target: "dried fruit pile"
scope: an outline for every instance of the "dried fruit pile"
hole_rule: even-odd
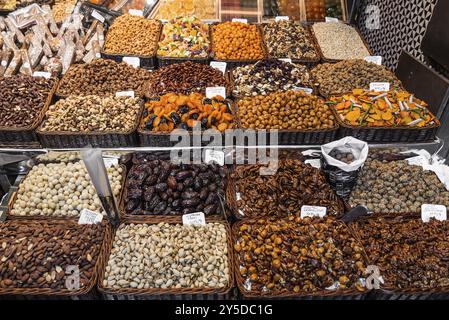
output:
[[[325,291],[329,292],[350,289],[364,291],[363,280],[367,263],[362,247],[359,243],[350,233],[346,226],[333,218],[315,219],[307,218],[303,219],[291,217],[292,218],[275,220],[263,219],[241,224],[236,230],[234,248],[236,252],[237,267],[243,282],[239,284],[246,292],[277,294],[312,294]]]
[[[405,91],[371,92],[361,89],[355,89],[352,93],[337,97],[332,97],[327,103],[335,108],[340,116],[341,120],[347,124],[354,126],[363,126],[378,127],[382,126],[393,127],[405,126],[410,127],[424,127],[434,125],[437,121],[434,115],[427,109],[428,105],[411,94]]]
[[[229,104],[221,97],[217,97],[210,99],[199,93],[192,93],[188,95],[169,93],[157,99],[153,99],[146,103],[144,112],[144,116],[141,121],[140,128],[146,130],[157,132],[170,132],[175,129],[191,130],[195,125],[199,123],[202,129],[214,129],[222,131],[233,127],[233,122],[234,118],[231,112]]]

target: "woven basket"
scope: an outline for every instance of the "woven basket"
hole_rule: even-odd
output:
[[[378,290],[374,290],[370,293],[373,299],[382,300],[438,300],[442,299],[446,300],[449,299],[449,286],[423,290],[413,288],[403,289],[385,286]],[[348,227],[353,234],[360,240],[360,234],[356,227],[358,225],[366,223],[366,220],[373,219],[373,215],[369,217],[364,217],[359,219],[354,222],[349,224]],[[414,214],[408,214],[401,217],[389,215],[384,216],[386,220],[401,219],[401,221],[408,220],[419,219],[421,218]]]
[[[278,300],[353,300],[363,300],[369,294],[369,290],[362,292],[355,289],[347,289],[334,291],[328,290],[324,290],[313,293],[302,293],[284,292],[280,293],[265,291],[267,292],[251,292],[246,290],[244,286],[244,280],[239,271],[240,267],[238,255],[234,253],[234,268],[237,286],[243,299],[252,300],[271,299]],[[257,221],[257,219],[246,219],[235,223],[232,227],[232,244],[236,243],[239,233],[240,226],[244,223],[252,223]],[[365,260],[368,261],[366,255],[365,253]]]
[[[79,216],[71,217],[67,217],[59,216],[61,217],[53,216],[25,216],[11,215],[10,213],[12,210],[17,199],[18,191],[15,191],[9,200],[8,204],[7,219],[10,220],[43,220],[47,221],[56,220],[74,220],[78,221]],[[115,203],[120,204],[124,195],[125,191],[125,187],[126,173],[127,171],[125,165],[119,165],[122,169],[122,181],[120,193],[118,198]],[[22,181],[25,181],[29,173],[29,171]]]
[[[250,64],[255,63],[260,60],[250,60],[252,59],[246,60],[236,60],[216,59],[215,57],[214,42],[213,33],[213,29],[215,25],[220,24],[218,23],[213,23],[211,26],[211,32],[210,30],[211,35],[210,37],[211,41],[211,45],[212,51],[211,56],[211,60],[222,62],[226,62],[227,64],[227,70],[231,70],[236,67],[240,66],[244,66]],[[266,58],[268,55],[268,51],[263,40],[263,35],[260,26],[257,26],[258,31],[261,39],[261,44],[263,52],[263,58]]]
[[[139,125],[140,118],[142,114],[144,106],[143,100],[140,101],[140,109],[136,116],[133,127],[126,132],[122,131],[83,132],[57,131],[42,131],[43,123],[36,131],[43,146],[47,148],[83,148],[87,146],[108,148],[136,146],[137,144],[137,140],[136,131]]]
[[[127,199],[128,189],[126,188],[128,179],[128,175],[126,175],[126,181],[124,181],[123,189],[122,190],[123,192],[121,196],[121,200],[119,204],[119,210],[122,218],[126,220],[143,221],[147,220],[148,218],[155,217],[179,217],[179,215],[166,215],[168,216],[160,215],[156,215],[144,210],[134,210],[132,214],[126,212],[125,204]],[[219,209],[221,212],[217,215],[206,216],[206,218],[211,218],[222,217],[227,218],[228,212],[226,207],[227,201],[224,199],[220,199],[220,204]],[[226,188],[224,191],[225,195],[223,196],[226,198]],[[226,174],[228,178],[228,172],[226,171]],[[227,185],[229,182],[227,179]]]
[[[105,230],[104,236],[99,255],[96,262],[92,277],[89,282],[85,287],[77,290],[42,288],[0,288],[0,299],[33,300],[39,299],[44,300],[56,299],[59,300],[63,299],[82,300],[91,300],[99,297],[95,286],[99,272],[104,269],[105,259],[105,249],[112,241],[111,229],[107,223],[103,222]],[[55,220],[53,221],[45,221],[45,223],[52,224],[62,224],[64,225],[76,223],[77,222],[65,220]],[[10,221],[5,223],[32,224],[43,222],[36,220],[24,220],[18,221]]]
[[[118,63],[122,62],[123,58],[126,57],[136,57],[140,59],[140,67],[145,69],[152,70],[156,69],[157,65],[156,55],[158,46],[157,41],[156,43],[154,52],[149,56],[143,56],[131,54],[116,54],[104,52],[102,48],[101,53],[101,57],[105,59],[110,59],[115,61]],[[161,34],[162,30],[162,24],[159,20],[159,29],[157,37],[157,39],[160,39]],[[107,34],[106,36],[106,41],[107,39]]]
[[[0,145],[5,145],[9,147],[13,147],[19,145],[26,145],[30,147],[39,146],[39,142],[38,137],[35,131],[42,121],[44,117],[46,112],[51,104],[52,103],[54,94],[58,86],[58,82],[56,79],[53,86],[49,92],[48,96],[44,105],[35,118],[34,122],[30,125],[26,127],[0,127]]]
[[[235,178],[232,178],[232,172],[229,171],[228,173],[226,193],[226,203],[227,207],[232,215],[236,220],[241,220],[261,218],[263,216],[249,215],[243,215],[239,212],[239,208],[236,197],[237,191],[236,187],[238,182]],[[338,212],[337,218],[343,215],[345,211],[345,206],[342,200],[334,194],[332,198],[337,203],[339,214]]]
[[[233,249],[231,241],[231,231],[227,222],[219,218],[206,217],[206,222],[210,223],[215,222],[223,223],[226,227],[227,232],[227,236],[229,276],[229,281],[227,286],[221,289],[207,288],[199,288],[163,289],[159,288],[139,289],[130,288],[122,289],[114,289],[103,287],[103,280],[105,276],[105,268],[107,265],[107,259],[105,259],[105,263],[99,273],[98,282],[98,288],[105,298],[111,300],[222,300],[231,298],[234,283],[233,260]],[[129,224],[134,223],[139,224],[143,223],[150,224],[166,223],[173,224],[182,224],[182,217],[150,217],[144,220],[139,220],[127,219],[121,224]],[[106,244],[105,251],[105,257],[108,258],[112,248],[113,242],[111,241]]]
[[[321,56],[321,61],[324,63],[335,63],[345,60],[343,59],[332,59],[325,57],[323,53],[319,44],[318,38],[316,36],[312,26],[310,26],[310,31],[312,35],[317,46],[318,51],[320,56]],[[344,24],[349,25],[353,27],[357,32],[360,38],[364,44],[370,55],[373,55],[373,52],[364,38],[361,33],[359,29],[355,26],[350,25],[348,22]]]
[[[370,143],[414,143],[429,142],[436,139],[436,134],[440,125],[439,120],[435,118],[435,124],[431,126],[420,128],[412,128],[403,126],[401,127],[385,127],[387,126],[379,127],[357,126],[352,126],[344,122],[340,117],[335,108],[331,107],[335,116],[336,120],[339,124],[338,137],[342,138],[348,136],[352,136],[360,140]]]

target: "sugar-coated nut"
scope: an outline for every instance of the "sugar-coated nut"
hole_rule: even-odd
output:
[[[116,289],[121,288],[159,288],[163,289],[180,288],[224,288],[229,284],[230,268],[228,261],[227,235],[225,225],[221,223],[208,223],[204,226],[187,226],[179,224],[169,224],[165,223],[153,224],[135,224],[120,225],[116,233],[103,281],[103,287]]]

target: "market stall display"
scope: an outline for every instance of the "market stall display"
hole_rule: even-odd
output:
[[[230,72],[233,86],[233,96],[238,97],[265,95],[277,92],[303,88],[303,90],[313,90],[313,82],[306,66],[299,64],[294,64],[274,59],[264,59],[254,64],[250,64],[245,66],[237,67]]]
[[[278,217],[285,217],[291,215],[300,215],[302,205],[326,207],[328,216],[340,216],[344,211],[342,202],[334,193],[321,171],[298,160],[279,160],[276,173],[269,175],[260,175],[261,165],[239,165],[231,173],[231,179],[228,184],[226,198],[233,213],[237,218]]]
[[[104,214],[102,207],[83,162],[74,160],[77,162],[41,164],[33,167],[21,183],[11,205],[9,215],[10,218],[19,217],[42,217],[51,218],[60,217],[77,219],[83,209],[87,209]],[[107,169],[108,174],[114,196],[119,201],[122,188],[124,172],[123,168],[117,165],[114,165]]]
[[[243,221],[234,225],[233,229],[234,235],[235,264],[237,285],[244,297],[253,298],[268,298],[311,297],[315,296],[326,297],[361,296],[365,290],[364,285],[365,270],[368,262],[361,243],[352,235],[344,224],[332,218],[306,218],[292,217],[288,219],[263,219]]]
[[[164,24],[160,40],[158,45],[158,49],[157,53],[159,65],[163,65],[185,61],[187,59],[195,62],[204,63],[208,62],[210,51],[209,28],[209,24],[203,24],[200,20],[195,17],[178,17]]]
[[[289,58],[296,62],[319,62],[320,58],[309,30],[298,22],[289,20],[281,20],[262,24],[263,38],[267,47],[268,55],[272,58]]]

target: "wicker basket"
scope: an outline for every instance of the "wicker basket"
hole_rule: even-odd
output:
[[[332,109],[339,125],[338,137],[342,138],[348,136],[352,136],[358,139],[371,143],[414,143],[429,142],[435,140],[437,131],[440,125],[439,119],[435,119],[435,123],[434,125],[422,128],[398,127],[385,127],[387,126],[379,127],[357,126],[352,126],[345,123],[340,117],[336,110],[332,106]]]
[[[0,299],[31,300],[53,300],[69,299],[76,300],[88,300],[97,299],[99,295],[96,290],[96,283],[99,272],[104,269],[106,256],[105,255],[105,249],[112,241],[111,229],[107,223],[103,222],[105,230],[102,245],[93,272],[93,274],[88,284],[83,288],[76,290],[61,289],[41,288],[0,288]],[[43,222],[41,220],[24,220],[18,221],[10,221],[5,223],[32,224]],[[62,224],[64,225],[77,223],[73,221],[63,220],[56,220],[54,221],[45,221],[45,223],[52,224]]]
[[[211,32],[210,30],[211,36],[210,35],[211,42],[211,46],[212,50],[211,57],[212,60],[222,62],[226,62],[227,64],[227,70],[231,70],[236,67],[240,66],[244,66],[250,64],[256,63],[259,60],[233,60],[219,59],[215,59],[214,45],[213,30],[214,26],[220,23],[213,23],[211,26]],[[268,51],[263,40],[263,35],[260,26],[257,26],[258,30],[261,40],[261,44],[264,56],[263,58],[267,57],[268,55],[267,53]]]
[[[436,288],[432,289],[422,290],[411,288],[403,289],[385,286],[380,288],[379,290],[373,290],[370,294],[370,298],[378,300],[445,300],[449,299],[449,286]],[[360,235],[358,230],[354,227],[367,222],[366,221],[373,218],[373,216],[361,218],[349,224],[348,226],[351,232],[360,240]],[[415,219],[421,219],[413,214],[408,214],[401,217],[389,215],[384,216],[386,220],[401,219],[401,221],[405,221]]]
[[[9,147],[13,147],[19,145],[25,145],[31,147],[40,146],[39,142],[38,137],[35,131],[42,121],[44,117],[46,112],[53,101],[53,97],[57,87],[58,87],[58,82],[56,79],[54,84],[48,95],[47,99],[44,105],[40,111],[36,116],[34,122],[30,125],[26,127],[0,127],[0,145],[5,145]]]
[[[135,57],[140,59],[140,67],[145,69],[152,70],[156,69],[157,65],[156,55],[158,46],[158,43],[155,44],[155,49],[152,55],[148,56],[142,56],[131,54],[119,54],[107,53],[103,51],[103,48],[101,51],[101,57],[105,59],[108,59],[113,60],[118,63],[122,62],[123,58],[126,57]],[[159,20],[159,29],[157,37],[157,39],[160,39],[161,34],[162,30],[162,24]],[[107,39],[107,34],[106,36],[106,41]]]
[[[362,300],[366,298],[371,291],[367,291],[361,292],[355,289],[349,289],[333,291],[329,290],[324,290],[313,293],[290,293],[286,292],[278,293],[268,292],[270,291],[262,292],[251,292],[246,290],[244,286],[244,280],[239,271],[240,269],[238,255],[234,253],[234,267],[236,283],[243,299],[250,300],[273,299],[278,300]],[[239,229],[242,224],[256,222],[258,219],[246,219],[235,223],[232,227],[232,244],[236,243],[239,233]],[[365,260],[368,261],[367,258],[365,253]]]
[[[106,299],[113,300],[219,300],[230,299],[232,296],[232,289],[234,285],[233,258],[233,249],[231,241],[231,233],[230,228],[227,222],[221,219],[209,217],[205,219],[207,223],[217,222],[225,224],[227,232],[227,236],[229,276],[229,281],[227,286],[221,289],[207,288],[198,288],[162,289],[158,288],[140,289],[135,288],[117,289],[107,288],[103,286],[103,280],[105,276],[105,268],[107,264],[107,258],[109,257],[113,243],[112,241],[108,242],[105,249],[105,263],[99,273],[98,282],[99,291],[103,294]],[[140,223],[155,224],[164,222],[171,224],[182,224],[182,217],[150,217],[144,220],[139,220],[127,219],[122,224]]]
[[[310,31],[312,35],[317,46],[318,51],[320,56],[321,56],[321,61],[324,63],[335,63],[345,60],[343,59],[332,59],[325,57],[323,53],[319,44],[318,38],[317,38],[313,29],[312,24],[310,27]],[[373,52],[357,27],[353,26],[348,23],[344,23],[351,26],[357,31],[357,32],[360,38],[364,44],[370,55],[373,55]]]
[[[137,146],[137,138],[136,131],[139,125],[140,118],[142,114],[144,106],[143,100],[140,101],[140,109],[136,116],[133,127],[129,130],[125,132],[121,131],[86,132],[52,131],[42,131],[42,126],[45,121],[42,124],[36,131],[43,146],[47,148],[83,148],[87,146],[108,148]]]
[[[232,172],[228,172],[227,184],[226,193],[226,203],[227,207],[232,215],[236,220],[241,220],[261,218],[256,216],[250,215],[243,215],[239,212],[239,208],[236,197],[237,191],[237,180],[232,177]],[[336,202],[339,209],[338,217],[342,216],[345,212],[345,206],[342,200],[334,194],[332,197],[335,202]]]

